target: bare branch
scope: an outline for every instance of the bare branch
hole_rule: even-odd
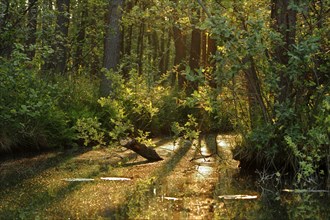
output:
[[[197,0],[198,3],[202,8],[209,18],[213,17],[212,16],[211,14],[203,3],[202,0]]]

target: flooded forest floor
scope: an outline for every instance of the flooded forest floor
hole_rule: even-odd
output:
[[[239,162],[232,159],[231,151],[239,137],[232,135],[207,135],[197,143],[191,143],[187,141],[165,139],[155,139],[156,151],[165,160],[158,162],[150,163],[133,152],[123,148],[103,149],[79,149],[68,151],[45,152],[41,154],[14,158],[3,158],[0,162],[0,219],[330,219],[330,201],[328,192],[306,193],[295,193],[274,191],[258,186],[259,182],[253,177],[240,174]]]

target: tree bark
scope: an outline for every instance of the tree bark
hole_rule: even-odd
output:
[[[38,0],[29,0],[28,5],[29,10],[28,13],[28,22],[27,26],[28,30],[27,40],[26,42],[27,46],[32,46],[36,44],[36,39],[37,23],[38,5]],[[28,52],[28,57],[32,60],[35,54],[35,49],[30,48],[30,49]]]
[[[190,69],[195,73],[197,73],[197,69],[201,68],[200,67],[201,51],[201,31],[198,29],[195,28],[192,30],[191,41],[190,58],[189,63]],[[189,83],[190,87],[189,90],[196,90],[198,86],[198,82],[191,82]]]
[[[168,69],[169,65],[170,49],[171,45],[171,31],[166,28],[164,28],[162,37],[160,41],[159,56],[160,57],[159,62],[159,69],[161,73],[165,73]],[[165,32],[169,34],[166,36]]]
[[[141,21],[140,27],[139,29],[139,33],[137,45],[138,61],[138,71],[139,75],[141,75],[143,71],[143,64],[144,46],[144,42],[145,26],[144,21]]]
[[[67,48],[69,24],[70,0],[57,0],[56,2],[58,13],[55,32],[57,34],[59,34],[60,38],[57,42],[56,46],[55,47],[55,53],[54,60],[56,61],[55,66],[55,72],[60,74],[64,74],[66,69],[67,57],[67,52],[68,48]]]
[[[194,70],[199,68],[200,67],[201,51],[201,31],[195,28],[194,28],[192,32],[191,38],[191,42],[190,59],[189,64],[191,69]]]
[[[160,57],[159,64],[159,70],[161,73],[165,73],[166,69],[165,68],[165,52],[166,54],[165,47],[165,30],[166,30],[164,27],[163,32],[163,33],[160,40],[159,57]]]
[[[78,29],[78,33],[77,40],[76,44],[77,44],[75,53],[74,62],[74,68],[78,73],[79,71],[79,70],[83,65],[83,50],[85,42],[86,34],[87,20],[86,20],[88,17],[88,4],[87,0],[81,0],[80,2],[79,0],[80,13],[79,18],[80,16],[80,23]]]
[[[210,75],[208,79],[209,84],[212,88],[216,88],[217,86],[217,84],[213,76],[214,71],[215,73],[216,67],[216,63],[214,59],[214,57],[216,54],[217,48],[217,44],[215,39],[211,38],[211,37],[209,34],[207,37],[207,61],[206,59],[208,70],[209,68],[209,75]]]
[[[249,107],[250,121],[250,125],[252,129],[255,128],[260,120],[267,122],[269,121],[269,118],[265,104],[262,97],[261,90],[260,82],[256,69],[253,57],[251,56],[247,56],[243,59],[242,63],[245,64],[243,65],[248,64],[248,69],[247,67],[244,71],[247,84],[248,99]]]
[[[185,81],[185,80],[184,76],[180,73],[183,69],[184,71],[184,67],[183,63],[186,58],[186,37],[185,37],[180,29],[174,25],[173,28],[173,34],[175,50],[174,65],[175,66],[177,66],[177,71],[175,72],[177,75],[177,77],[172,77],[178,81],[178,83],[179,87],[182,87]]]
[[[123,0],[113,0],[109,5],[108,13],[106,21],[107,22],[106,33],[104,43],[104,55],[103,66],[108,70],[116,70],[120,60],[121,42],[122,37],[121,36],[120,23],[119,23],[122,15],[121,8],[123,5]],[[102,73],[101,78],[100,91],[100,95],[104,97],[110,95],[111,91],[111,80],[106,77],[105,73]]]
[[[159,161],[164,159],[160,157],[155,150],[149,147],[148,148],[145,144],[139,143],[136,139],[126,138],[128,139],[121,140],[120,143],[122,146],[135,152],[141,156],[145,158],[150,161]]]
[[[273,20],[273,29],[281,34],[284,45],[275,45],[275,61],[287,67],[289,61],[289,57],[288,53],[291,49],[291,46],[295,43],[296,29],[297,12],[294,10],[289,8],[289,1],[276,0],[272,0],[271,17]],[[277,98],[279,103],[283,103],[287,99],[289,98],[292,93],[292,83],[288,75],[285,71],[280,71],[279,74],[280,78],[279,85],[279,90],[280,88],[279,94]]]

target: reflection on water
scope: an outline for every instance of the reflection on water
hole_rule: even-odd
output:
[[[157,148],[157,153],[162,156],[164,157],[168,156],[173,155],[175,151],[179,148],[179,144],[178,142],[168,141],[166,142]]]
[[[229,143],[224,140],[220,140],[217,142],[219,147],[226,147],[230,146]]]
[[[200,181],[204,180],[212,175],[214,171],[214,168],[208,165],[197,165],[197,169],[196,167],[197,172],[195,174],[195,178]]]
[[[219,154],[209,157],[211,152],[205,144],[202,145],[197,154],[192,154],[187,158],[199,156],[201,158],[191,161],[183,159],[170,175],[164,179],[161,185],[156,186],[152,190],[150,201],[147,209],[143,211],[142,217],[152,219],[279,219],[330,219],[330,204],[329,193],[315,193],[311,194],[307,193],[297,194],[285,192],[271,191],[263,191],[257,185],[254,176],[241,175],[238,166],[238,162],[232,159],[231,149],[234,145],[234,137],[229,135],[223,135],[216,138]],[[229,200],[218,197],[221,195],[258,195],[257,199],[251,200],[237,199]],[[162,149],[172,149],[170,145],[164,145]]]

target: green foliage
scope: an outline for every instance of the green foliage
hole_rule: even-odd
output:
[[[98,101],[101,106],[106,114],[103,117],[106,122],[107,129],[109,130],[109,136],[113,139],[118,141],[121,137],[125,137],[133,131],[133,127],[130,121],[127,119],[124,107],[123,108],[123,103],[114,99],[109,98],[100,98]]]
[[[136,139],[138,142],[144,144],[149,147],[153,147],[157,146],[153,143],[152,139],[148,138],[150,136],[150,132],[145,132],[141,130],[138,130],[138,137]]]
[[[195,119],[193,115],[188,115],[188,120],[182,127],[178,122],[174,122],[172,125],[172,130],[176,137],[180,137],[181,136],[185,139],[192,141],[194,140],[198,140],[199,138],[200,131],[198,129],[198,124],[196,121],[196,117]]]
[[[329,37],[324,34],[329,32],[329,27],[324,24],[329,22],[321,11],[328,7],[312,3],[306,4],[289,4],[289,10],[297,11],[297,21],[296,25],[290,34],[295,34],[295,41],[289,44],[280,29],[272,28],[276,25],[269,15],[269,4],[263,1],[239,3],[235,1],[225,1],[220,4],[214,3],[217,7],[211,8],[216,11],[215,15],[208,19],[200,26],[204,30],[211,29],[211,34],[218,40],[217,69],[216,76],[219,80],[221,91],[228,99],[233,101],[234,108],[229,111],[234,114],[232,119],[246,140],[244,145],[236,149],[237,159],[241,160],[242,164],[251,163],[259,167],[267,167],[279,171],[292,170],[298,182],[311,182],[320,173],[325,173],[320,169],[326,160],[329,144],[329,111],[327,107],[329,92],[329,53],[325,52],[329,49]],[[266,120],[259,120],[253,117],[253,111],[259,107],[255,104],[259,105],[263,103],[264,110],[256,113],[265,115],[270,118]],[[252,97],[247,88],[250,83],[255,88],[260,85],[260,97]],[[257,74],[256,78],[251,80],[248,70],[253,70],[252,66]],[[285,52],[278,53],[279,49],[288,46]],[[195,90],[193,97],[201,96]],[[311,7],[317,11],[311,12]],[[250,101],[257,98],[255,103]],[[252,62],[246,62],[249,58]]]
[[[0,149],[9,150],[13,147],[42,147],[66,144],[73,140],[83,140],[84,144],[102,146],[112,140],[117,140],[128,135],[137,136],[140,141],[148,143],[148,136],[172,134],[193,140],[202,132],[223,132],[236,130],[245,136],[245,144],[239,151],[242,157],[277,170],[289,169],[294,171],[298,181],[307,181],[318,172],[329,151],[330,114],[329,87],[330,58],[329,53],[329,19],[326,15],[330,6],[319,1],[299,2],[289,1],[288,10],[297,14],[296,18],[276,21],[275,15],[283,10],[272,11],[269,1],[206,1],[204,3],[212,16],[208,17],[202,11],[197,1],[124,1],[122,18],[120,22],[123,31],[122,58],[116,71],[101,70],[104,45],[105,17],[109,11],[108,2],[100,0],[86,1],[70,1],[70,11],[64,15],[70,20],[68,34],[55,33],[60,27],[58,6],[50,7],[47,1],[36,1],[36,31],[33,27],[32,10],[26,10],[27,3],[23,1],[14,1],[9,4],[1,3],[0,16]],[[199,29],[203,36],[199,68],[193,70],[186,64],[193,56],[188,52],[179,50],[191,47],[192,28]],[[104,74],[108,76],[111,92],[109,97],[98,98],[99,76]],[[216,53],[212,62],[205,60],[211,46],[203,43],[210,41],[209,37],[216,41]],[[64,57],[64,49],[67,53],[63,75],[48,75],[55,72],[60,60]],[[277,27],[277,22],[292,22],[289,29],[283,32],[284,23]],[[177,55],[181,55],[178,67],[173,67]],[[176,39],[184,44],[181,49],[177,48]],[[173,33],[176,27],[181,34]],[[289,41],[291,35],[295,36]]]
[[[77,138],[82,139],[84,142],[84,146],[88,146],[91,144],[96,147],[100,147],[105,145],[105,139],[104,141],[105,136],[105,132],[103,130],[102,132],[101,124],[96,117],[92,118],[84,118],[78,119],[75,126],[74,127],[78,133],[78,134]]]
[[[1,150],[11,150],[11,148],[21,146],[25,148],[29,147],[36,148],[54,146],[60,146],[72,138],[73,134],[72,130],[68,126],[68,119],[65,113],[60,109],[58,104],[60,91],[58,84],[48,84],[38,78],[33,69],[28,68],[28,62],[26,56],[18,50],[12,54],[15,56],[10,61],[3,58],[0,67],[0,84],[0,100],[1,104],[0,109],[0,136]]]

